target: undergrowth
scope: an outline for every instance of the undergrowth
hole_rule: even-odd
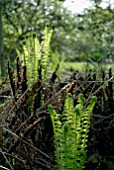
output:
[[[113,167],[113,155],[114,151],[113,138],[113,122],[114,118],[113,113],[114,107],[113,103],[114,101],[112,91],[113,93],[113,78],[111,68],[107,74],[102,69],[102,72],[84,72],[86,73],[75,72],[68,75],[66,71],[63,76],[67,78],[57,80],[56,70],[43,83],[38,74],[38,79],[32,83],[28,86],[27,80],[28,82],[27,71],[26,66],[21,66],[19,58],[16,58],[16,70],[11,69],[10,62],[8,65],[8,76],[0,85],[0,154],[0,163],[4,168],[15,169],[19,168],[20,169],[40,169],[44,170],[51,169],[53,170],[56,169],[56,164],[54,152],[54,144],[53,137],[54,137],[52,124],[48,110],[48,105],[52,105],[56,113],[59,113],[60,117],[63,121],[62,127],[65,132],[66,136],[69,134],[68,127],[71,127],[63,124],[65,123],[67,117],[65,104],[68,96],[71,98],[68,94],[69,93],[72,95],[73,105],[71,103],[72,112],[71,113],[75,113],[79,112],[72,108],[74,106],[79,106],[80,93],[83,93],[85,99],[84,106],[85,112],[93,95],[97,95],[97,104],[93,110],[93,114],[91,115],[90,130],[88,134],[88,139],[86,148],[87,158],[85,164],[85,170],[94,170],[99,167],[103,167],[105,163],[105,167]],[[43,106],[40,102],[42,99],[41,93],[43,96]],[[68,142],[72,137],[73,133],[72,135],[68,137]],[[81,125],[83,125],[83,121],[81,121]],[[69,109],[68,113],[70,113]]]
[[[19,57],[16,58],[15,70],[11,68],[9,61],[7,68],[8,72],[8,76],[4,79],[0,85],[0,168],[8,169],[29,169],[56,170],[56,161],[64,168],[71,166],[73,168],[80,165],[82,169],[86,157],[85,155],[85,149],[86,147],[87,158],[85,164],[85,170],[95,170],[99,168],[105,167],[114,169],[114,145],[113,134],[114,126],[113,128],[114,117],[113,110],[114,112],[113,81],[113,76],[111,68],[107,73],[102,69],[95,71],[91,71],[87,70],[83,73],[77,71],[68,73],[67,71],[61,72],[62,76],[58,77],[57,73],[59,65],[56,65],[55,70],[48,76],[48,65],[50,60],[49,49],[49,44],[51,39],[52,31],[50,31],[46,28],[44,32],[43,41],[39,42],[35,34],[27,38],[23,47],[24,54],[18,51]],[[52,125],[56,118],[58,127],[57,136],[53,131],[53,125]],[[93,110],[93,105],[91,108],[92,97],[95,95],[97,98],[97,103]],[[59,154],[58,162],[57,159],[58,149],[62,150],[62,158]],[[51,105],[50,109],[51,113],[51,119],[47,105]],[[71,164],[76,159],[77,163]],[[59,140],[60,144],[58,142],[58,136],[60,136]],[[69,155],[69,150],[73,154]],[[89,125],[91,130],[88,132]],[[55,146],[55,156],[54,153],[54,144]],[[66,158],[66,166],[64,163]],[[82,107],[79,107],[80,103]],[[84,152],[81,152],[81,148]]]

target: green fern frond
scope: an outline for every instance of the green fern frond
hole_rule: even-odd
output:
[[[83,95],[84,94],[80,94],[78,101],[78,104],[74,108],[72,96],[71,94],[68,94],[66,97],[64,108],[64,110],[62,114],[62,117],[61,122],[58,115],[55,111],[52,106],[50,106],[48,107],[50,114],[53,126],[54,134],[55,155],[56,159],[57,165],[58,170],[82,170],[86,159],[86,151],[85,149],[87,144],[88,132],[89,131],[91,114],[95,105],[96,101],[96,97],[93,96],[91,100],[89,105],[84,110],[84,103],[85,99]]]
[[[62,145],[61,136],[62,138],[62,131],[61,126],[62,126],[60,121],[59,118],[58,114],[57,114],[51,105],[50,106],[49,104],[48,109],[50,113],[52,123],[53,127],[54,135],[54,143],[56,150],[55,148],[55,153],[57,166],[60,170],[61,168],[61,162],[60,164],[61,159],[60,156],[62,155],[61,152],[63,150],[59,149],[63,147],[59,145]]]
[[[28,83],[31,83],[33,80],[33,73],[32,69],[33,57],[32,59],[33,56],[32,51],[32,47],[30,39],[30,37],[28,38],[26,38],[24,43],[23,46],[23,53],[22,57],[23,65],[24,65],[28,68],[27,69]]]
[[[62,114],[62,121],[64,122],[68,122],[69,124],[72,118],[72,112],[74,108],[74,107],[72,99],[72,95],[69,93],[66,98],[64,108],[64,110]]]
[[[41,43],[42,53],[41,64],[43,69],[42,70],[42,77],[44,82],[47,76],[47,71],[49,63],[49,57],[50,47],[50,43],[53,31],[54,30],[49,30],[47,29],[49,28],[45,27],[43,37],[42,36],[43,41]]]
[[[40,67],[41,59],[41,46],[36,36],[34,37],[33,38],[33,42],[34,56],[34,64],[35,72],[37,73]]]
[[[50,43],[53,30],[48,30],[47,26],[44,31],[42,39],[43,39],[41,43],[39,41],[37,38],[36,34],[34,33],[33,32],[29,34],[27,38],[25,38],[23,45],[23,53],[22,57],[23,65],[25,65],[27,67],[28,83],[30,84],[35,80],[37,79],[38,75],[38,71],[42,66],[42,80],[45,81],[47,76],[47,72],[49,63],[49,57],[50,47]],[[19,51],[17,51],[18,53],[19,55]]]
[[[81,170],[83,169],[84,161],[85,163],[86,154],[85,150],[87,141],[88,135],[90,124],[91,114],[95,105],[96,101],[96,97],[94,95],[92,98],[90,102],[90,103],[87,108],[84,109],[84,100],[85,100],[82,94],[79,97],[79,101],[78,99],[79,104],[77,106],[76,104],[75,111],[77,115],[78,115],[80,111],[80,115],[77,122],[77,143],[78,141],[77,146],[78,153],[76,159],[78,163],[79,161],[79,156],[80,158],[80,167],[79,165],[78,169]]]

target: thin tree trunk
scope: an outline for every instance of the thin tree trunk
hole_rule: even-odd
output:
[[[3,55],[4,50],[3,37],[3,29],[2,16],[2,2],[0,2],[0,59],[1,73],[2,78],[4,76],[6,71],[5,66],[5,59]]]

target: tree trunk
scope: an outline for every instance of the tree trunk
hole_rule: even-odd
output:
[[[5,58],[3,56],[4,49],[3,40],[3,29],[2,16],[2,2],[0,2],[0,59],[1,73],[2,78],[4,76],[6,71],[5,66]]]

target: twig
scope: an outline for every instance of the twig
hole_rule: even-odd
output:
[[[0,149],[0,151],[5,159],[8,165],[10,166],[11,170],[14,170],[12,166],[5,155],[3,151]]]
[[[19,137],[19,136],[9,130],[5,128],[3,128],[3,129],[17,138],[17,139],[14,144],[14,146],[16,142],[17,144],[19,140],[28,145],[38,152],[51,160],[51,157],[50,157],[46,154],[40,150],[29,143],[23,139],[24,137],[23,135],[23,138]],[[10,151],[10,148],[8,152],[10,153],[11,149]]]
[[[5,170],[11,170],[7,168],[2,166],[1,164],[0,167],[1,168]]]
[[[88,103],[88,102],[91,98],[92,96],[96,95],[97,92],[105,85],[113,79],[114,77],[112,76],[111,78],[106,81],[104,82],[106,83],[104,83],[94,92],[89,95],[87,100],[86,103]]]

